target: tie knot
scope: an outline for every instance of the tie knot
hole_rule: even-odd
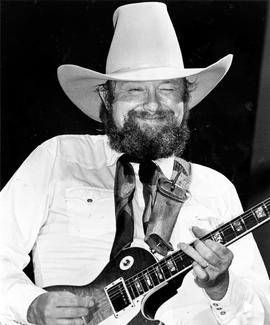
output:
[[[155,176],[158,175],[157,170],[158,172],[158,167],[154,162],[150,160],[151,161],[145,161],[140,163],[139,170],[139,176],[140,180],[142,183],[151,184],[155,184]]]

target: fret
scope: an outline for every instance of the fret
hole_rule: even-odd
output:
[[[134,299],[137,297],[137,296],[134,291],[133,287],[133,283],[132,282],[128,284],[128,280],[127,283],[127,287],[130,293],[131,298]]]
[[[137,288],[136,284],[137,283],[133,281],[135,280],[131,280],[130,283],[130,287],[132,291],[133,294],[134,292],[134,297],[136,297],[140,296],[140,293]]]
[[[251,211],[251,215],[250,212],[245,218],[244,216],[245,220],[245,224],[247,229],[251,229],[252,228],[258,224],[258,221],[255,213],[252,209]]]
[[[264,201],[262,205],[268,218],[270,217],[269,210],[270,206],[269,209]]]
[[[149,289],[145,278],[143,273],[139,273],[139,281],[141,285],[142,289],[144,293],[148,291]]]
[[[175,274],[175,272],[176,274],[178,270],[174,262],[172,257],[170,255],[169,257],[165,259],[166,265],[169,271],[170,275],[170,276]]]
[[[177,268],[179,271],[183,269],[184,268],[183,263],[183,259],[181,254],[179,251],[173,254],[174,258],[174,261],[177,267]]]
[[[143,276],[145,280],[145,282],[147,286],[148,290],[152,288],[153,286],[152,280],[150,276],[150,275],[147,270],[145,271],[147,272],[143,273]]]
[[[244,215],[240,215],[239,218],[240,221],[245,231],[248,230],[245,223],[244,218],[243,220]]]
[[[172,275],[168,267],[166,259],[165,259],[161,261],[160,264],[162,270],[164,275],[165,279],[169,279],[171,276]]]
[[[161,282],[165,279],[166,279],[164,274],[163,271],[162,267],[158,264],[157,265],[155,268],[156,271],[158,275],[158,279],[161,280],[163,280],[159,282]]]
[[[234,238],[238,237],[237,236],[237,232],[236,232],[234,227],[233,226],[232,222],[230,220],[229,225],[231,228],[234,234]]]
[[[139,294],[145,293],[144,292],[143,287],[141,283],[139,278],[137,277],[136,276],[134,280],[135,286],[136,288]]]
[[[171,270],[173,272],[178,272],[179,270],[176,263],[173,255],[170,256]]]
[[[193,262],[193,259],[187,255],[185,254],[186,255],[182,255],[182,268],[180,269],[183,269],[190,266]]]
[[[154,267],[150,267],[149,270],[150,270],[149,273],[151,278],[154,285],[155,286],[157,286],[160,282],[159,277],[156,271],[156,268]]]
[[[237,235],[236,235],[233,227],[230,222],[229,224],[227,224],[223,226],[222,227],[222,231],[224,240],[224,244],[225,243],[229,242],[237,237]]]

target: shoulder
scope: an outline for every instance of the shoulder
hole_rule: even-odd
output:
[[[103,135],[93,135],[83,134],[81,135],[60,135],[50,139],[46,141],[39,146],[39,150],[46,150],[57,157],[67,161],[82,164],[99,164],[103,162],[108,165],[112,164],[116,161],[118,154],[113,150],[110,147],[107,136]]]
[[[228,220],[235,216],[239,215],[242,211],[242,207],[235,187],[229,179],[225,176],[219,172],[215,170],[208,167],[197,164],[192,164],[192,177],[190,186],[191,202],[193,204],[198,204],[202,206],[206,206],[208,208],[212,211],[215,211],[215,215],[219,217],[223,220]]]
[[[192,181],[191,186],[195,192],[200,192],[207,193],[207,195],[215,196],[219,193],[230,191],[235,191],[235,187],[228,178],[221,173],[211,168],[198,164],[192,163]]]
[[[43,142],[39,147],[49,149],[49,150],[55,147],[62,148],[65,150],[67,150],[71,149],[75,147],[78,148],[93,147],[97,146],[101,144],[106,144],[107,140],[107,137],[102,135],[98,135],[78,134],[66,134],[64,135],[59,135],[49,139]]]

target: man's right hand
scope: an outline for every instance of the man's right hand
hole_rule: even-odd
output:
[[[94,305],[94,299],[88,296],[86,297],[82,297],[78,296],[66,291],[59,292],[47,292],[39,296],[33,301],[28,310],[27,314],[27,318],[28,322],[39,325],[83,325],[84,322],[82,317],[86,317],[89,312],[89,308]]]

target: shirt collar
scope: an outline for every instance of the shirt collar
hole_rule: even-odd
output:
[[[160,168],[164,175],[169,179],[171,179],[172,174],[174,165],[174,156],[170,156],[172,157],[165,158],[161,158],[154,161]]]
[[[162,158],[155,160],[154,159],[154,163],[158,165],[165,176],[170,180],[172,175],[174,163],[174,156],[167,158]],[[137,163],[131,163],[133,167],[135,174],[138,174],[139,168],[139,164]]]

